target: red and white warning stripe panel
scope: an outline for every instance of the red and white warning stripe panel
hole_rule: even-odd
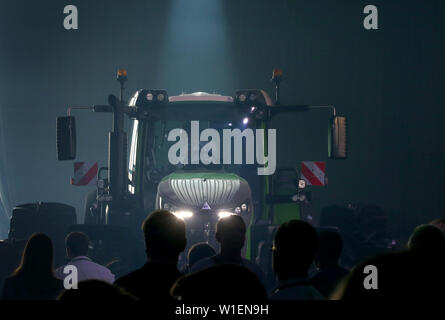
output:
[[[320,186],[324,186],[326,183],[326,163],[319,161],[303,161],[301,164],[301,179],[305,180],[307,185]]]
[[[77,186],[88,186],[97,185],[98,162],[74,162],[74,175],[71,179],[71,184]]]

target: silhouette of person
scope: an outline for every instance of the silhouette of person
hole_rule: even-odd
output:
[[[244,245],[246,234],[246,226],[241,216],[235,214],[219,219],[216,225],[216,230],[215,237],[218,243],[220,243],[220,251],[218,254],[211,257],[200,260],[191,268],[191,272],[197,272],[217,265],[232,264],[239,265],[248,269],[256,275],[265,287],[265,277],[262,271],[258,265],[246,259],[241,257],[241,251]]]
[[[196,263],[197,262],[205,258],[207,258],[215,255],[216,253],[212,246],[211,247],[208,243],[202,242],[201,242],[194,244],[189,250],[187,256],[187,266],[184,268],[183,273],[189,273],[191,269]]]
[[[93,279],[105,281],[109,283],[114,283],[115,277],[108,268],[94,262],[87,256],[89,244],[89,238],[85,233],[79,232],[72,232],[65,238],[67,256],[70,260],[67,265],[73,265],[77,268],[78,282]],[[55,273],[57,278],[63,280],[67,276],[63,272],[66,265],[57,268]]]
[[[367,260],[354,267],[344,281],[342,281],[333,294],[331,299],[356,300],[385,300],[389,299],[414,300],[435,300],[443,298],[442,292],[445,282],[443,275],[445,268],[445,247],[441,238],[437,236],[442,232],[433,226],[423,226],[416,227],[410,238],[407,250],[399,252],[381,255]],[[371,265],[373,270],[365,272]]]
[[[157,210],[147,217],[142,226],[145,239],[146,254],[148,259],[147,263],[143,267],[120,278],[115,281],[115,285],[122,288],[139,299],[155,301],[167,301],[172,300],[170,293],[170,289],[176,280],[182,275],[177,269],[178,257],[181,252],[184,251],[186,244],[185,222],[168,211],[164,210]]]
[[[315,288],[311,284],[307,278],[309,268],[316,256],[318,247],[318,237],[316,231],[309,223],[298,220],[290,220],[279,227],[275,236],[273,248],[273,268],[278,281],[278,286],[271,292],[270,299],[275,300],[313,300],[324,299],[323,295]]]
[[[92,301],[102,300],[131,301],[137,299],[122,289],[115,286],[107,282],[98,280],[86,280],[78,283],[77,289],[70,289],[63,291],[61,295],[58,298],[58,300],[71,301]]]
[[[412,250],[425,248],[428,247],[445,246],[445,235],[440,229],[433,225],[419,225],[414,231],[410,237],[408,241],[408,248]]]
[[[248,302],[257,303],[267,301],[267,294],[264,287],[255,274],[246,268],[232,264],[227,264],[223,265],[218,265],[190,274],[184,276],[178,279],[171,289],[171,295],[182,302],[209,303],[240,302]]]
[[[339,265],[339,260],[342,249],[342,239],[339,233],[334,230],[323,230],[318,233],[319,246],[318,253],[315,260],[315,263],[319,271],[311,280],[312,285],[321,293],[326,297],[330,296],[340,281],[347,276],[348,272],[349,271]]]
[[[3,288],[3,299],[8,300],[51,300],[56,298],[59,293],[63,290],[63,282],[54,276],[53,262],[54,256],[52,241],[49,237],[41,233],[34,233],[27,242],[23,252],[21,262],[19,266],[10,277],[5,280]]]

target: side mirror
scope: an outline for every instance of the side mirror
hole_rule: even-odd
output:
[[[76,135],[75,118],[72,116],[66,116],[62,117],[57,117],[57,152],[58,160],[74,160],[76,157]]]
[[[342,116],[336,116],[331,119],[330,127],[328,134],[328,154],[329,158],[334,159],[347,159],[347,121],[346,117]]]

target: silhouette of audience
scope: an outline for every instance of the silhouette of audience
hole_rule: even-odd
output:
[[[116,280],[114,283],[139,299],[155,301],[171,301],[170,288],[182,274],[177,270],[178,256],[185,248],[186,244],[186,237],[184,221],[178,218],[173,214],[168,211],[162,210],[157,210],[147,217],[142,226],[145,239],[146,253],[148,260],[146,264],[141,268]]]
[[[442,298],[441,293],[445,284],[443,273],[445,269],[445,248],[443,238],[439,236],[440,230],[433,226],[421,225],[415,229],[409,240],[408,250],[400,252],[386,254],[369,259],[359,264],[352,269],[348,277],[338,286],[333,295],[332,299],[355,300],[387,300],[391,299],[404,300],[427,300],[434,301]],[[375,272],[364,272],[367,266],[375,267]],[[374,284],[374,288],[369,285]],[[366,288],[365,283],[369,284]]]
[[[340,281],[348,274],[349,271],[339,265],[339,260],[342,249],[342,239],[340,234],[334,230],[323,230],[318,233],[319,246],[317,255],[315,260],[315,264],[319,271],[311,280],[312,285],[322,294],[326,297],[330,296]]]
[[[98,280],[88,280],[79,282],[77,289],[70,289],[63,291],[61,295],[58,298],[58,300],[69,301],[93,301],[104,300],[108,301],[112,300],[117,301],[131,301],[137,299],[122,289],[115,286],[107,282]]]
[[[189,249],[187,256],[187,265],[185,268],[183,273],[189,273],[191,269],[196,263],[197,262],[205,258],[207,258],[215,255],[216,253],[212,246],[204,242],[200,242],[195,244]]]
[[[264,286],[266,283],[264,274],[258,265],[246,259],[241,256],[241,251],[244,245],[246,236],[246,226],[241,216],[237,215],[232,215],[219,219],[216,225],[216,230],[215,237],[220,246],[220,252],[213,256],[201,260],[195,263],[191,269],[191,272],[196,272],[218,265],[233,264],[241,266],[246,268],[255,274]]]
[[[298,220],[290,220],[279,227],[275,236],[273,248],[273,266],[278,282],[277,286],[270,295],[270,299],[275,300],[315,300],[324,298],[322,294],[315,288],[311,284],[307,278],[309,268],[316,256],[318,247],[318,237],[315,229],[309,223]]]
[[[77,268],[78,282],[93,279],[104,281],[110,283],[114,283],[115,277],[108,268],[94,262],[87,256],[89,245],[89,239],[87,235],[81,232],[70,232],[65,239],[67,256],[70,260],[67,265],[72,265]],[[64,271],[65,265],[58,268],[55,273],[57,278],[63,280],[65,277]]]
[[[252,302],[259,303],[267,301],[267,294],[262,284],[254,273],[245,268],[238,265],[229,264],[217,265],[179,278],[172,288],[171,293],[177,300],[188,303],[192,302],[199,303],[211,303],[240,302]]]
[[[186,272],[191,272],[183,276],[177,268],[179,254],[186,248],[186,233],[184,221],[166,210],[157,210],[148,216],[142,224],[147,260],[144,266],[116,280],[113,286],[114,276],[109,269],[92,261],[87,256],[89,244],[88,236],[80,232],[72,232],[65,239],[67,256],[70,260],[67,265],[76,265],[79,283],[77,289],[63,289],[64,267],[53,270],[54,251],[51,239],[42,233],[34,233],[27,242],[23,251],[20,265],[3,283],[3,300],[82,300],[86,301],[109,300],[123,301],[140,300],[150,301],[152,309],[174,300],[189,303],[266,302],[268,297],[264,284],[264,275],[259,266],[242,257],[241,253],[245,242],[246,228],[244,221],[239,215],[231,215],[217,221],[215,237],[221,247],[218,253],[207,243],[197,243],[190,248],[187,257],[188,262]],[[442,299],[439,293],[445,285],[445,279],[442,275],[445,268],[445,233],[439,228],[443,227],[443,219],[437,219],[426,225],[418,225],[410,236],[405,250],[377,256],[357,264],[350,272],[339,265],[343,244],[342,238],[336,229],[324,229],[318,233],[309,223],[293,219],[281,225],[275,235],[272,251],[273,271],[279,285],[268,296],[271,300],[315,300],[327,298],[348,300],[427,299],[431,300]],[[313,263],[319,272],[309,280],[308,271]]]
[[[19,266],[12,275],[5,280],[3,287],[3,299],[8,300],[52,300],[56,298],[59,293],[63,290],[63,282],[54,276],[53,262],[54,256],[53,244],[49,237],[41,233],[35,233],[28,240],[23,252],[21,262]]]

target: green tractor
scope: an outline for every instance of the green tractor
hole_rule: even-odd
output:
[[[122,87],[120,99],[110,94],[107,106],[75,107],[69,109],[89,109],[96,112],[112,112],[114,117],[113,128],[109,135],[109,166],[99,171],[97,192],[90,195],[86,206],[85,225],[89,227],[98,226],[122,229],[122,234],[140,234],[140,225],[149,213],[156,209],[167,209],[185,221],[187,228],[188,246],[203,241],[215,246],[214,234],[217,220],[231,214],[241,215],[249,229],[244,254],[248,258],[255,260],[260,242],[267,240],[267,228],[294,218],[300,218],[300,206],[293,196],[298,189],[298,176],[294,169],[286,170],[275,168],[275,131],[269,129],[269,123],[277,114],[285,112],[308,112],[317,106],[281,106],[278,101],[280,73],[273,73],[276,87],[275,103],[264,90],[238,90],[232,97],[201,92],[171,96],[164,90],[143,89],[136,92],[127,105],[123,98],[123,86],[126,80],[126,73],[122,70],[117,75]],[[332,111],[332,119],[330,123],[329,156],[336,159],[346,158],[346,118],[337,116],[333,106],[321,107]],[[58,160],[75,160],[75,122],[73,116],[58,118]],[[133,120],[129,152],[127,152],[127,139],[124,129],[124,115]],[[286,184],[276,178],[281,176],[288,177]],[[109,171],[105,178],[100,177],[102,171]]]

